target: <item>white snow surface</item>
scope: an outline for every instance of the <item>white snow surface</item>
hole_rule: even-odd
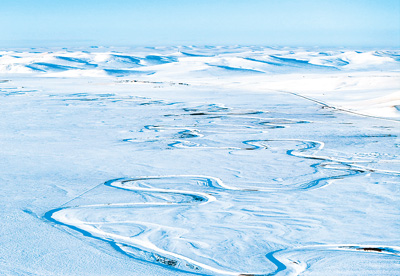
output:
[[[0,275],[400,275],[400,50],[364,50],[251,47],[176,47],[41,49],[0,50],[0,188]]]

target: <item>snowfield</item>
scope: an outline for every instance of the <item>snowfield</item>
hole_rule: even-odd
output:
[[[400,50],[359,51],[342,49],[243,47],[180,47],[40,49],[0,50],[0,207],[0,275],[400,275]]]

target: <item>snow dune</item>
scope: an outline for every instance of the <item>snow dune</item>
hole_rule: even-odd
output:
[[[24,72],[45,72],[49,73],[72,70],[89,70],[95,68],[99,70],[112,69],[128,70],[137,69],[143,70],[156,66],[176,63],[182,66],[188,66],[191,72],[196,67],[190,68],[190,65],[201,64],[205,68],[216,67],[227,70],[249,70],[262,73],[291,73],[298,72],[305,73],[314,72],[318,73],[340,71],[350,72],[354,70],[399,70],[399,53],[395,51],[371,51],[365,52],[345,50],[320,52],[316,51],[291,51],[283,49],[273,49],[269,48],[255,49],[243,47],[234,48],[229,51],[222,51],[215,48],[199,48],[191,49],[192,53],[186,52],[183,47],[175,47],[155,50],[145,49],[141,51],[137,49],[126,52],[112,51],[106,49],[93,52],[83,51],[56,51],[46,52],[24,51],[0,51],[0,73],[20,72],[16,68],[25,68]],[[205,54],[195,54],[201,51]],[[157,67],[162,71],[162,67]]]

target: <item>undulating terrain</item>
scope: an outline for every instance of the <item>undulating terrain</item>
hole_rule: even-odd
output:
[[[238,47],[205,47],[22,49],[0,51],[0,275],[330,275],[400,275],[400,51],[300,48]]]

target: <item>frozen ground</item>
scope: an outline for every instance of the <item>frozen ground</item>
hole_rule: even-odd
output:
[[[170,47],[166,48],[136,48],[40,49],[0,51],[0,207],[0,275],[364,275],[400,275],[400,50],[366,51],[245,47]]]

